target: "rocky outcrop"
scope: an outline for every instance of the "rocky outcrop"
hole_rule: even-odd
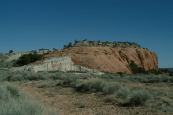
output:
[[[52,57],[56,57],[67,56],[71,57],[75,65],[79,65],[87,68],[94,69],[98,70],[98,71],[115,73],[118,72],[132,73],[131,68],[130,70],[129,65],[130,61],[134,61],[138,66],[145,69],[145,70],[149,70],[158,69],[158,62],[156,53],[148,51],[147,49],[141,48],[129,47],[124,48],[120,47],[112,48],[114,47],[70,47],[72,48],[67,48],[61,51],[56,52],[52,52],[46,55],[45,54],[45,58]]]
[[[63,57],[59,57],[49,58],[42,61],[38,61],[29,65],[24,65],[26,66],[12,68],[13,71],[30,71],[34,72],[49,71],[60,71],[67,72],[71,71],[76,72],[87,72],[98,73],[99,71],[92,69],[88,69],[90,68],[83,67],[79,65],[75,65],[71,59],[71,57],[65,56]]]

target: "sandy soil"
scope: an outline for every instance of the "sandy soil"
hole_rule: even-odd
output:
[[[49,87],[45,87],[45,83],[41,83],[44,81],[36,81],[32,82],[24,82],[26,83],[20,82],[16,82],[15,84],[25,93],[31,96],[32,98],[42,102],[45,106],[52,109],[52,110],[56,110],[58,113],[58,115],[151,115],[151,113],[142,108],[128,108],[120,107],[113,105],[109,103],[105,103],[104,101],[104,97],[101,95],[93,93],[84,94],[80,93],[78,93],[71,88],[65,87],[56,86],[53,86],[57,84],[51,83],[53,85]]]

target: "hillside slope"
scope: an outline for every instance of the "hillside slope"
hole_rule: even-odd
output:
[[[125,47],[127,48],[118,47],[114,48],[110,47],[69,47],[71,48],[67,48],[61,51],[54,52],[50,52],[50,53],[45,55],[46,58],[51,57],[52,57],[70,56],[73,62],[77,65],[80,65],[89,68],[98,70],[104,72],[109,72],[114,73],[119,72],[132,73],[129,67],[129,65],[130,61],[134,61],[138,66],[143,68],[146,70],[158,69],[158,61],[156,53],[148,51],[148,50],[141,48]]]

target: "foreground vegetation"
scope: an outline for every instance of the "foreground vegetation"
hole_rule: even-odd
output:
[[[31,100],[26,94],[24,94],[15,87],[12,85],[8,83],[1,83],[0,86],[0,115],[54,115],[54,113],[47,110],[40,104],[39,104],[35,101]]]
[[[39,54],[35,53],[28,53],[30,54],[25,54],[18,58],[20,59],[16,60],[16,63],[15,61],[14,66],[21,66],[26,65],[39,60],[43,59],[43,56]]]
[[[23,82],[32,81],[44,81],[48,82],[48,83],[40,85],[39,87],[60,87],[58,86],[65,87],[70,87],[74,88],[76,92],[83,93],[95,93],[104,96],[104,99],[105,103],[110,103],[117,106],[122,107],[143,107],[149,111],[156,112],[172,113],[173,111],[173,92],[172,90],[173,76],[163,75],[155,75],[151,74],[147,75],[141,74],[132,75],[118,74],[106,74],[100,75],[85,73],[79,74],[81,73],[74,73],[52,72],[42,72],[38,73],[24,72],[12,72],[5,70],[0,70],[1,74],[0,75],[1,81],[5,81],[12,82],[19,81]]]

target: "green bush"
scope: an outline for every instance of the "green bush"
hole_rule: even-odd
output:
[[[17,60],[15,65],[17,66],[21,66],[26,65],[31,63],[42,59],[44,57],[42,55],[35,53],[32,54],[32,53],[28,54],[25,54],[23,55]]]
[[[129,66],[131,70],[134,74],[141,73],[149,73],[143,68],[138,66],[134,61],[130,61]]]

